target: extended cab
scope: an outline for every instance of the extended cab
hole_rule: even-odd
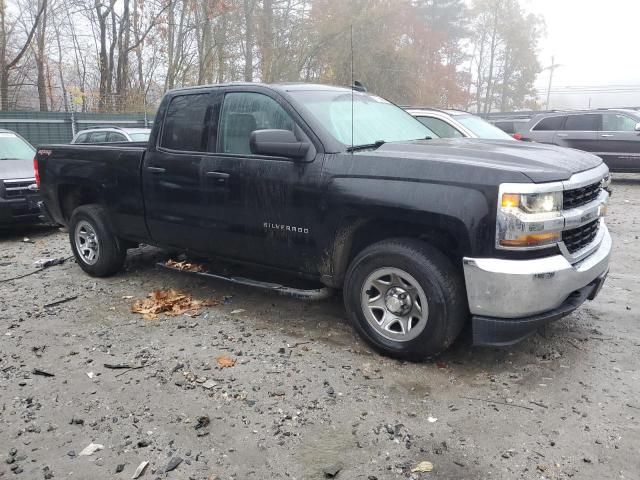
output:
[[[80,267],[93,276],[107,276],[120,270],[128,250],[142,242],[271,267],[343,289],[345,306],[355,328],[376,350],[395,357],[416,359],[439,353],[454,341],[466,321],[472,320],[475,344],[505,345],[521,340],[545,323],[566,315],[598,293],[607,272],[612,240],[603,219],[608,197],[608,169],[597,156],[553,146],[508,141],[469,139],[425,139],[433,134],[411,115],[382,98],[344,88],[304,84],[233,84],[171,90],[161,103],[147,148],[122,145],[39,146],[35,161],[46,212],[58,223],[68,225],[71,245]]]

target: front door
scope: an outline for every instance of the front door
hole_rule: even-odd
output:
[[[208,157],[205,175],[208,188],[208,204],[216,206],[207,211],[211,234],[220,237],[223,244],[218,253],[238,259],[312,273],[316,273],[320,254],[317,248],[320,218],[320,187],[322,155],[313,146],[305,159],[295,160],[288,158],[256,155],[251,152],[250,137],[253,131],[263,129],[287,129],[293,131],[297,138],[313,144],[309,136],[301,127],[302,122],[292,109],[274,94],[265,92],[248,92],[244,86],[242,91],[227,90],[219,120],[217,153]]]

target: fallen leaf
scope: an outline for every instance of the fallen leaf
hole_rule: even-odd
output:
[[[433,465],[431,462],[427,461],[422,461],[411,470],[411,473],[415,473],[430,472],[433,470]]]
[[[180,262],[170,259],[165,262],[165,266],[184,271],[192,272],[196,273],[205,271],[205,269],[202,265],[195,263],[190,263],[186,261],[180,261]]]
[[[220,356],[218,357],[217,358],[217,363],[219,367],[223,368],[227,368],[235,366],[236,360],[233,359],[227,356]]]
[[[173,316],[186,315],[192,317],[200,315],[202,307],[213,306],[217,306],[221,302],[214,300],[201,300],[195,299],[189,294],[184,293],[174,289],[167,290],[159,290],[151,292],[146,299],[135,301],[130,309],[134,313],[142,314],[146,320],[152,320],[157,319],[159,314],[163,313],[169,316]]]

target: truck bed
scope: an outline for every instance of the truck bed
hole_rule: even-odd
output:
[[[99,193],[100,197],[92,200],[108,205],[114,227],[126,238],[144,240],[149,237],[144,220],[144,206],[141,181],[141,168],[146,149],[146,142],[125,143],[56,145],[44,145],[38,147],[37,154],[38,170],[41,182],[41,192],[53,221],[66,226],[74,204],[81,198]]]

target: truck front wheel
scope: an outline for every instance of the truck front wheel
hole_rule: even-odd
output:
[[[116,237],[108,225],[106,211],[102,206],[95,204],[79,206],[74,210],[69,223],[69,234],[71,246],[78,264],[87,274],[98,277],[104,277],[114,274],[122,268],[126,255],[126,250],[121,240]]]
[[[426,243],[413,239],[394,239],[380,242],[368,247],[358,254],[349,266],[344,282],[344,299],[346,308],[353,326],[374,349],[386,355],[407,360],[421,360],[442,352],[455,340],[468,317],[467,303],[463,279],[460,273],[446,256]]]

